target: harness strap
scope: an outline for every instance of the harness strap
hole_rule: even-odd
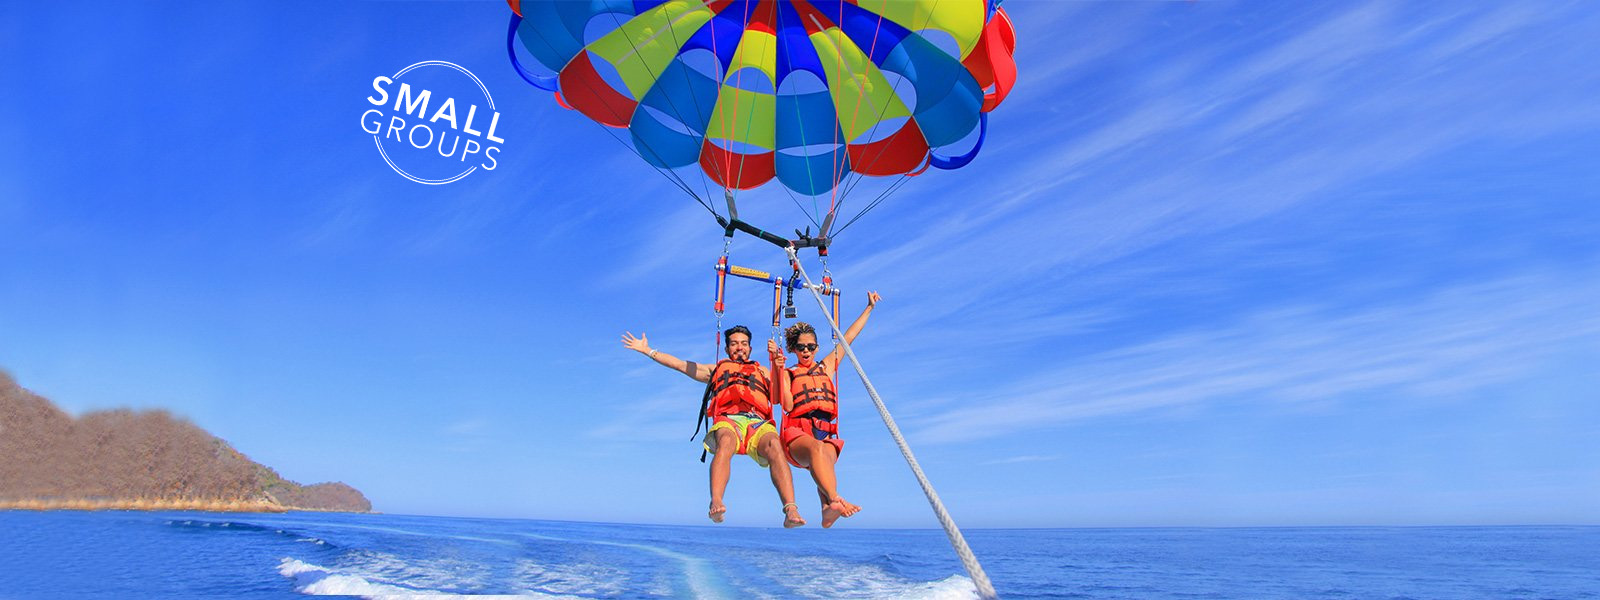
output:
[[[707,411],[714,394],[713,389],[714,381],[708,379],[707,385],[702,400],[702,404],[697,414],[697,424],[696,429],[691,436],[691,440],[697,438],[699,432],[702,427],[706,426],[708,420]],[[704,451],[701,458],[704,463]]]

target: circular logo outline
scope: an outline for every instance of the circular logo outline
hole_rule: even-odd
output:
[[[450,183],[461,179],[473,173],[479,166],[473,165],[465,171],[450,178],[434,180],[420,178],[410,174],[396,165],[388,155],[384,148],[379,135],[375,133],[373,139],[381,155],[388,165],[396,172],[409,180],[427,185],[440,185]],[[468,70],[463,67],[447,61],[422,61],[406,67],[395,73],[390,79],[396,81],[407,72],[422,66],[444,66],[452,68],[466,75],[473,80],[483,93],[491,110],[496,109],[491,95],[481,80]]]

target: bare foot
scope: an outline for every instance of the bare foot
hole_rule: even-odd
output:
[[[792,528],[804,526],[806,522],[800,515],[798,507],[792,504],[787,504],[784,508],[785,519],[783,525],[786,528]]]
[[[713,500],[710,504],[708,515],[711,520],[716,523],[720,523],[724,521],[724,516],[727,510],[724,504],[718,501]]]
[[[837,519],[841,517],[851,517],[862,509],[862,508],[847,501],[842,498],[836,497],[833,501],[824,507],[822,526],[829,529]]]
[[[824,528],[831,528],[835,521],[843,515],[843,500],[835,498],[832,502],[823,505],[821,526]]]
[[[845,518],[851,517],[862,510],[860,506],[851,503],[841,498],[837,500],[844,504],[843,515]]]

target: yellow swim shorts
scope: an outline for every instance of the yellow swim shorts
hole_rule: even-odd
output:
[[[729,429],[739,441],[739,446],[735,449],[735,453],[748,455],[760,466],[764,468],[769,466],[769,461],[759,453],[760,444],[766,435],[776,435],[777,431],[771,421],[752,413],[737,413],[717,417],[703,440],[703,446],[707,452],[715,454],[718,444],[716,432],[721,429]]]

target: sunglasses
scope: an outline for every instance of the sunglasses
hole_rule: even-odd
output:
[[[818,344],[814,343],[807,344],[796,344],[795,349],[798,351],[814,351],[818,348]]]

